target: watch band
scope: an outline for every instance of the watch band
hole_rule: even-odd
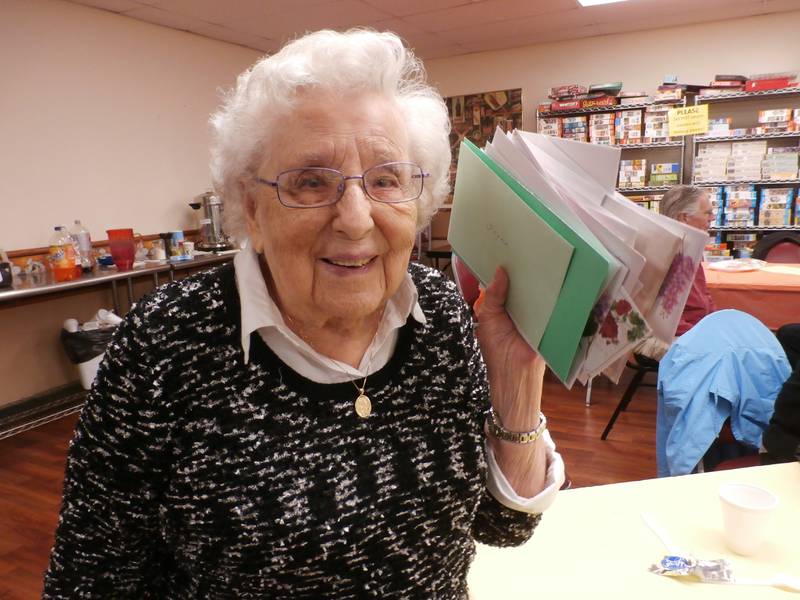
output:
[[[540,420],[537,426],[534,430],[527,432],[516,432],[505,429],[491,406],[487,412],[486,424],[490,434],[502,440],[513,443],[522,444],[526,444],[534,442],[541,437],[547,426],[547,420],[544,414],[540,410],[539,414]]]

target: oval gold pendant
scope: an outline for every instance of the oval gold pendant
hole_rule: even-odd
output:
[[[367,418],[371,413],[371,402],[369,398],[362,393],[356,399],[354,405],[355,411],[358,416],[362,418]]]

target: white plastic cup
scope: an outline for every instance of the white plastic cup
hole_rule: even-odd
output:
[[[723,527],[726,542],[728,546],[734,553],[744,556],[751,556],[757,552],[767,535],[770,518],[778,504],[778,496],[763,488],[747,484],[731,483],[720,486],[719,495],[721,503]]]

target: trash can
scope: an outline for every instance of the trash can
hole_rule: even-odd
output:
[[[85,329],[73,325],[69,331],[66,325],[71,321],[76,324],[76,320],[68,319],[60,335],[63,346],[70,361],[78,367],[81,384],[84,389],[89,390],[95,377],[106,348],[116,329],[115,324],[103,327],[97,327],[97,322],[93,322],[93,327]]]

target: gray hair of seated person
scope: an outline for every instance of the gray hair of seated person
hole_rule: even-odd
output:
[[[253,175],[270,151],[270,132],[289,119],[299,93],[317,89],[321,91],[380,93],[392,100],[402,115],[409,137],[409,158],[431,174],[425,181],[422,195],[417,201],[417,228],[421,229],[428,224],[449,193],[449,169],[451,157],[449,140],[450,122],[445,104],[438,92],[427,83],[423,65],[395,34],[359,28],[343,32],[324,30],[308,34],[286,45],[276,54],[262,58],[238,77],[235,87],[224,96],[222,106],[210,119],[212,136],[210,168],[215,192],[225,200],[225,228],[240,239],[246,235],[245,208],[241,180]]]
[[[689,185],[674,185],[664,194],[659,203],[659,213],[676,220],[680,214],[693,214],[698,212],[698,206],[700,202],[708,193],[707,189]]]

